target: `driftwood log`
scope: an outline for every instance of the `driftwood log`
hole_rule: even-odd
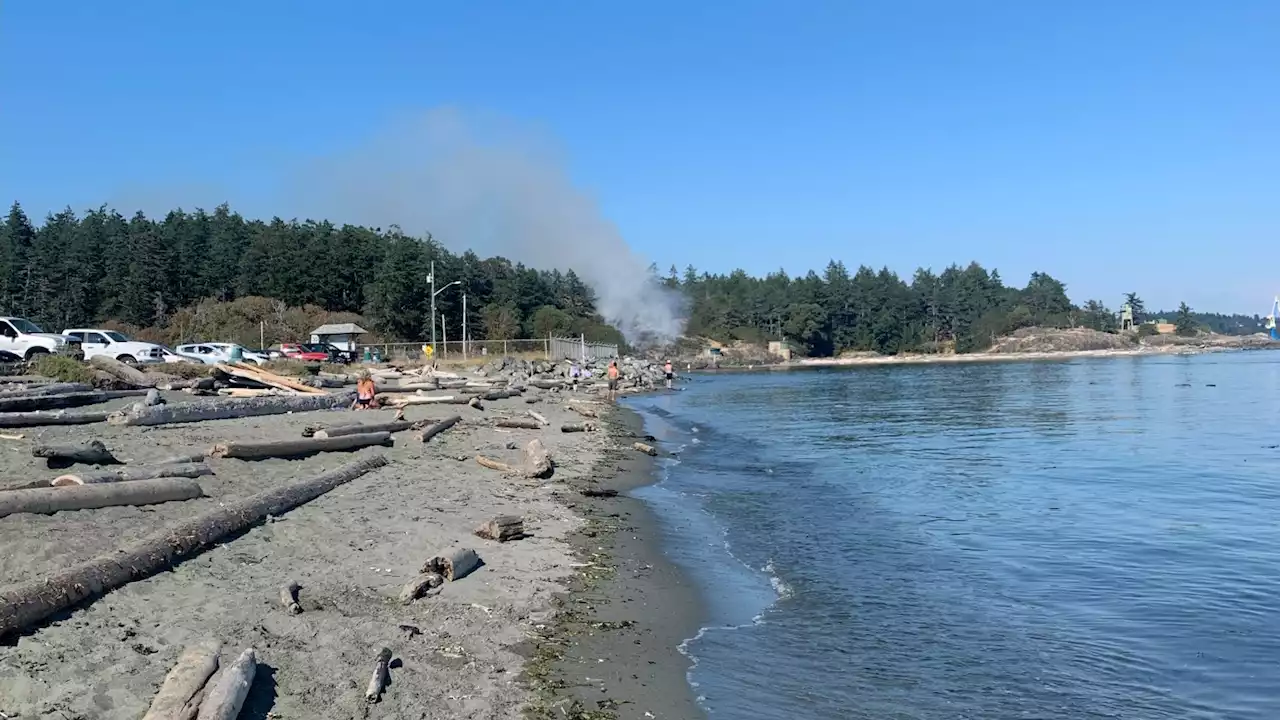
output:
[[[546,390],[557,389],[565,386],[566,382],[561,380],[529,379],[528,384],[533,387]]]
[[[125,505],[144,505],[192,499],[203,496],[202,489],[196,481],[186,478],[158,478],[133,482],[106,484],[73,485],[66,487],[44,487],[13,490],[0,493],[0,518],[17,513],[47,514],[69,510],[80,510]]]
[[[492,459],[478,454],[476,458],[477,463],[484,467],[506,473],[513,473],[517,471],[515,467],[497,460]]]
[[[467,404],[471,407],[478,410],[483,410],[483,406],[480,397],[471,397]]]
[[[298,594],[300,587],[297,582],[290,580],[280,591],[280,600],[283,607],[291,614],[300,614],[302,609],[298,601]]]
[[[376,398],[382,407],[402,407],[419,404],[467,404],[471,396],[465,395],[431,396],[427,395],[386,393],[379,393]]]
[[[439,573],[430,572],[420,574],[404,585],[399,595],[399,599],[402,604],[410,604],[416,599],[436,593],[432,592],[443,585],[444,579]]]
[[[88,359],[88,364],[110,375],[122,383],[137,388],[151,388],[155,386],[155,378],[111,357],[100,354]]]
[[[280,396],[239,399],[213,399],[146,407],[135,407],[125,412],[111,414],[108,418],[109,423],[117,425],[146,426],[223,419],[231,419],[330,409],[351,405],[353,393],[328,395]]]
[[[656,450],[653,446],[639,442],[633,444],[633,449],[651,456],[658,454]]]
[[[250,690],[256,673],[256,655],[253,648],[248,648],[215,678],[206,691],[197,716],[197,720],[234,720],[238,717]]]
[[[379,423],[345,425],[315,429],[312,436],[316,438],[327,438],[361,434],[382,432],[393,433],[413,429],[421,424],[404,420]]]
[[[219,373],[227,377],[246,381],[292,393],[307,395],[327,395],[324,390],[304,384],[292,378],[267,371],[255,366],[244,363],[220,364],[215,366],[215,373]]]
[[[0,413],[0,428],[34,427],[52,425],[71,425],[90,424],[107,421],[110,412],[73,412],[57,411],[55,412],[30,412]]]
[[[563,423],[560,429],[564,433],[572,433],[593,431],[595,426],[590,423]]]
[[[215,445],[209,454],[213,458],[233,458],[247,460],[258,460],[270,458],[292,458],[305,457],[323,452],[348,451],[377,445],[388,446],[394,443],[390,432],[373,432],[332,437],[315,437],[277,441],[255,442],[234,442]]]
[[[114,391],[75,392],[45,395],[36,395],[0,397],[0,412],[26,412],[78,407],[102,403],[116,398],[146,395],[144,390],[122,390]]]
[[[535,420],[529,420],[517,418],[500,418],[495,421],[494,426],[504,428],[531,429],[542,429],[542,424]]]
[[[191,452],[164,457],[158,460],[145,462],[147,466],[199,463],[203,462],[206,456],[204,452]]]
[[[437,573],[450,582],[459,580],[471,573],[481,565],[481,560],[474,550],[469,548],[457,548],[446,551],[442,551],[425,563],[420,572],[424,574],[431,573]]]
[[[83,443],[55,445],[38,445],[31,448],[33,457],[46,459],[49,468],[65,468],[74,464],[99,465],[117,465],[123,463],[112,454],[100,440],[90,440]]]
[[[524,538],[523,520],[520,516],[504,515],[494,518],[482,524],[475,530],[475,534],[481,538],[503,542]]]
[[[136,481],[163,478],[195,478],[213,475],[213,470],[203,463],[188,463],[147,466],[127,466],[119,469],[100,471],[72,473],[59,476],[52,481],[52,486],[60,487]]]
[[[136,542],[40,579],[0,588],[0,638],[31,627],[51,615],[135,580],[147,577],[271,516],[279,516],[389,462],[384,456],[377,456],[359,460],[322,475],[275,488],[226,505],[150,535]],[[102,488],[117,489],[139,483],[50,489],[51,492],[64,493]]]
[[[532,410],[530,410],[526,413],[538,423],[543,426],[547,426],[551,424],[544,415]]]
[[[221,643],[215,640],[206,640],[185,648],[176,663],[166,676],[158,692],[142,720],[174,720],[194,718],[199,707],[207,681],[218,669]]]
[[[57,394],[91,392],[96,389],[88,383],[34,383],[19,388],[7,389],[0,392],[0,398],[23,397]]]
[[[461,417],[456,415],[444,419],[433,424],[425,428],[417,435],[417,439],[425,443],[435,436],[444,431],[449,429],[461,421]]]
[[[589,497],[595,497],[608,498],[615,497],[620,493],[615,489],[584,488],[579,491],[582,496]]]
[[[390,649],[384,647],[379,652],[375,660],[375,668],[365,693],[365,699],[367,703],[372,704],[378,703],[389,680],[389,666],[392,656]]]
[[[595,410],[581,406],[581,405],[570,403],[567,408],[587,418],[598,418],[598,414]]]
[[[480,394],[479,397],[485,401],[495,401],[508,398],[517,397],[521,395],[520,391],[514,390],[492,390]]]

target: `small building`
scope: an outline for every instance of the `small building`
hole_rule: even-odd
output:
[[[791,343],[787,341],[770,341],[768,344],[768,353],[779,357],[785,361],[792,360],[794,349]]]
[[[311,332],[311,343],[325,343],[333,345],[341,350],[352,352],[357,352],[359,336],[369,332],[354,323],[324,324]]]

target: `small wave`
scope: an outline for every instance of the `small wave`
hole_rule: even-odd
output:
[[[768,575],[770,582],[778,596],[779,600],[786,600],[794,596],[794,590],[791,586],[778,576],[772,558],[760,570]]]

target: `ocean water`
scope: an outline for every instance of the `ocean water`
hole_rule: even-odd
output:
[[[697,376],[682,391],[628,400],[674,457],[663,461],[661,482],[638,491],[661,517],[668,554],[696,581],[707,601],[706,627],[682,647],[694,665],[688,677],[712,719],[838,718],[1275,720],[1280,712],[1280,353],[1260,353],[973,365],[897,367]]]

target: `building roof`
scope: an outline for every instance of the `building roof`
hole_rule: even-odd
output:
[[[356,335],[368,333],[368,331],[353,323],[341,323],[339,324],[329,324],[323,325],[311,331],[311,335]]]

